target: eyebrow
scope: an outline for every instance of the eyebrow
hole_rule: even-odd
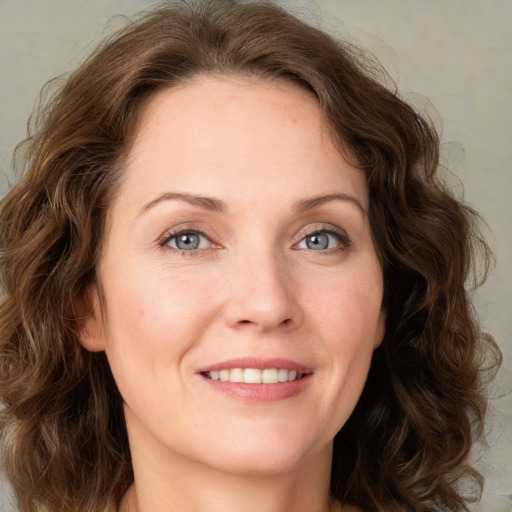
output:
[[[227,210],[226,204],[219,199],[200,195],[183,192],[165,192],[153,200],[145,204],[140,212],[141,214],[147,211],[163,201],[174,200],[180,200],[188,203],[195,207],[199,207],[212,212],[221,213]],[[361,212],[365,216],[367,216],[367,211],[356,197],[345,193],[337,192],[329,194],[317,196],[310,198],[301,200],[295,204],[294,209],[299,212],[305,212],[319,207],[331,201],[342,201],[354,204]]]
[[[354,204],[361,212],[366,218],[367,212],[359,200],[355,197],[345,193],[337,192],[330,194],[317,196],[312,198],[302,200],[297,203],[296,208],[297,211],[302,212],[317,208],[321,206],[326,203],[333,201],[345,201]]]
[[[174,200],[179,200],[184,201],[194,206],[202,208],[209,211],[221,213],[226,210],[226,206],[224,202],[218,199],[195,194],[175,192],[166,192],[144,205],[140,213],[142,213],[152,208],[163,201]]]

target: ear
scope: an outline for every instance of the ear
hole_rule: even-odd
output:
[[[374,349],[377,349],[381,344],[385,335],[387,314],[385,310],[381,309],[377,323],[375,334],[374,343]]]
[[[105,337],[101,303],[98,289],[96,284],[91,284],[78,297],[75,305],[75,309],[79,320],[77,333],[80,344],[86,349],[92,352],[99,352],[105,350]]]

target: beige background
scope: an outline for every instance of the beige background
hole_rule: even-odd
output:
[[[477,309],[485,327],[495,336],[502,348],[505,358],[499,379],[493,388],[492,415],[489,422],[490,446],[480,464],[488,480],[483,502],[477,510],[488,512],[512,512],[512,238],[510,226],[512,219],[512,0],[303,0],[285,3],[309,19],[371,50],[385,65],[397,81],[404,96],[418,106],[426,105],[425,95],[431,101],[444,125],[443,135],[448,163],[464,184],[466,201],[482,213],[493,231],[491,242],[498,256],[497,268],[485,287],[476,294]],[[26,122],[40,89],[47,80],[70,70],[109,32],[124,22],[117,14],[131,15],[150,6],[151,2],[140,0],[0,0],[0,168],[2,175],[9,175],[10,159],[14,145],[24,137]],[[0,489],[0,512],[11,511],[8,489]],[[7,190],[7,180],[0,175],[0,192]]]

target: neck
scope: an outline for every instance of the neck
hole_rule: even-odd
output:
[[[264,484],[260,485],[247,485],[242,487],[230,477],[231,486],[227,489],[219,486],[215,488],[199,488],[187,489],[180,489],[178,493],[173,485],[164,492],[157,492],[155,488],[148,488],[136,483],[130,488],[123,501],[120,512],[159,512],[164,509],[168,512],[177,511],[184,512],[201,510],[207,512],[238,512],[242,510],[250,512],[254,511],[283,512],[359,512],[350,507],[344,508],[336,501],[324,496],[316,490],[307,494],[297,489],[295,493],[285,488],[276,489],[275,485]]]
[[[248,471],[240,473],[227,472],[181,457],[174,452],[169,453],[144,444],[131,446],[135,481],[133,486],[126,495],[120,508],[120,512],[190,512],[200,510],[204,512],[238,512],[242,510],[250,512],[338,512],[342,508],[330,499],[329,489],[332,454],[332,445],[311,457],[302,464],[286,472],[273,472],[253,474]]]

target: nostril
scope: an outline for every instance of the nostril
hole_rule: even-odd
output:
[[[254,324],[258,323],[247,319],[242,319],[244,320],[240,320],[236,323],[239,325],[248,325]],[[285,327],[287,327],[292,323],[292,319],[291,318],[287,318],[280,322],[278,325]]]

